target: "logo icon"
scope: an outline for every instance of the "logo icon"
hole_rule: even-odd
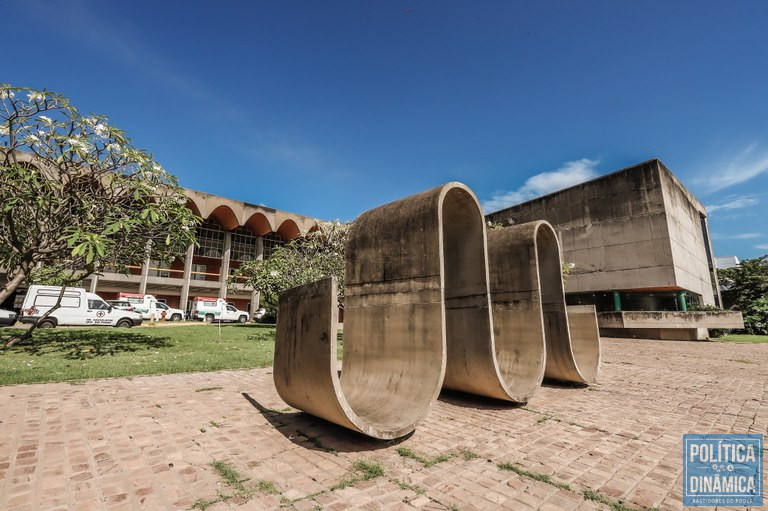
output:
[[[103,318],[105,316],[105,312],[103,311],[98,311],[96,314],[97,317],[99,318]]]
[[[763,506],[763,436],[759,434],[684,434],[683,438],[684,448],[684,485],[683,506]]]

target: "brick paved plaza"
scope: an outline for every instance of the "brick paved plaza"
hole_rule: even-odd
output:
[[[765,390],[768,371],[768,346],[758,345],[608,339],[604,340],[601,384],[589,389],[545,385],[525,409],[468,396],[446,392],[413,435],[399,442],[377,442],[287,408],[275,392],[270,369],[186,374],[68,383],[0,387],[0,509],[7,511],[69,509],[150,510],[201,509],[316,509],[608,509],[620,499],[631,509],[682,509],[682,433],[765,433],[768,423]],[[229,484],[210,466],[213,461],[228,463],[245,481]],[[380,463],[385,474],[367,479],[352,465],[362,459]],[[594,501],[583,498],[587,489],[595,490]]]

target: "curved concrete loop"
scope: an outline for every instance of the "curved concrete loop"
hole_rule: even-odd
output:
[[[408,435],[428,413],[442,386],[509,401],[526,402],[540,385],[544,376],[563,380],[585,382],[596,375],[599,364],[599,339],[596,349],[585,313],[574,311],[579,327],[579,346],[572,351],[563,290],[559,248],[553,228],[546,222],[537,222],[486,233],[483,213],[474,194],[462,183],[450,183],[363,213],[354,223],[346,249],[345,336],[341,377],[336,362],[337,305],[335,280],[328,279],[281,293],[273,375],[279,395],[290,405],[346,427],[383,440]]]
[[[345,332],[342,375],[337,380],[335,360],[335,296],[332,282],[311,284],[281,294],[274,371],[275,382],[280,397],[293,406],[376,438],[389,439],[409,434],[429,411],[442,386],[446,362],[446,335],[463,335],[469,332],[457,326],[447,334],[446,323],[457,325],[464,321],[483,324],[490,336],[490,318],[487,306],[487,277],[485,261],[485,232],[477,201],[465,185],[451,183],[366,212],[354,222],[346,249]],[[458,228],[442,229],[456,222]]]
[[[587,383],[593,383],[597,381],[601,364],[601,346],[595,306],[591,305],[579,305],[575,306],[567,306],[567,311],[572,348],[580,372]]]

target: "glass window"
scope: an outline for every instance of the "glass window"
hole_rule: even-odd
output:
[[[150,269],[148,271],[148,276],[155,276],[165,278],[170,278],[170,272],[166,270],[170,269],[170,265],[169,263],[152,260],[149,265]]]
[[[248,261],[257,259],[258,253],[259,238],[245,227],[238,227],[232,231],[231,260],[240,261]]]
[[[194,251],[195,255],[213,258],[223,258],[225,232],[219,224],[214,218],[209,218],[196,228],[196,237],[199,244]]]
[[[103,301],[101,300],[97,300],[89,299],[88,302],[88,308],[92,310],[105,310],[109,309],[109,305]]]
[[[264,259],[269,258],[276,247],[284,244],[284,242],[279,234],[275,232],[266,234],[263,238],[263,255]]]
[[[156,302],[156,308],[158,308],[164,310],[168,310],[169,308],[167,305],[161,302]]]
[[[192,264],[191,280],[206,280],[206,265],[202,264]]]
[[[232,312],[236,312],[237,309],[234,307],[230,305],[227,306],[228,311]]]

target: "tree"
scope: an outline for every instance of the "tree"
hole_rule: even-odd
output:
[[[729,305],[731,309],[742,311],[744,318],[746,330],[751,333],[757,333],[768,334],[768,254],[759,258],[743,260],[738,266],[731,268],[718,270],[718,279],[723,288],[722,294],[724,302]]]
[[[300,236],[291,242],[276,248],[268,259],[244,262],[229,280],[230,284],[245,283],[261,293],[261,301],[269,311],[275,312],[279,295],[282,291],[332,276],[338,279],[339,303],[343,305],[345,260],[344,251],[349,232],[350,224],[343,224],[336,222],[318,223],[318,229]]]
[[[71,286],[106,267],[125,272],[128,265],[140,265],[151,252],[154,259],[167,261],[184,252],[194,240],[195,224],[200,221],[186,206],[186,198],[175,177],[169,175],[145,150],[134,148],[122,130],[108,124],[108,117],[101,115],[83,116],[61,95],[46,91],[18,88],[2,84],[0,91],[0,267],[7,271],[7,278],[0,289],[0,304],[21,285],[32,282]]]

